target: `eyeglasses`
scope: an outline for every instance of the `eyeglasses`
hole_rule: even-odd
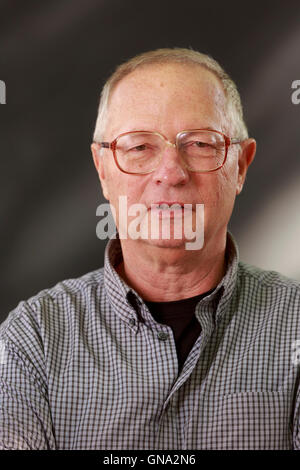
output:
[[[99,145],[103,148],[108,148],[112,150],[115,162],[120,171],[130,174],[147,174],[156,170],[160,163],[165,150],[167,146],[176,148],[182,159],[184,165],[189,171],[202,173],[215,171],[221,168],[225,163],[227,156],[229,145],[240,143],[242,140],[227,137],[225,134],[214,130],[196,129],[194,130],[185,130],[177,134],[175,143],[170,142],[167,138],[158,132],[146,131],[134,131],[121,134],[111,142],[100,142]]]

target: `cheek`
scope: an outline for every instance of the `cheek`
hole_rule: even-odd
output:
[[[121,208],[123,210],[126,204],[127,208],[134,204],[141,202],[143,192],[143,188],[135,175],[130,175],[124,174],[119,171],[116,173],[111,173],[109,178],[107,180],[107,184],[109,195],[109,200],[116,210],[118,215],[119,209],[119,203]],[[124,200],[126,201],[124,204]]]
[[[218,196],[224,206],[228,206],[231,208],[233,206],[236,194],[237,178],[237,169],[236,165],[232,164],[232,165],[220,170],[220,175],[218,189]]]
[[[237,174],[236,170],[233,166],[231,167],[226,167],[226,169],[223,168],[217,172],[211,174],[206,176],[201,186],[202,190],[200,191],[201,197],[207,207],[208,208],[212,207],[225,208],[227,207],[232,208],[235,199],[236,191],[236,184]]]
[[[118,200],[118,196],[122,196],[122,195],[126,194],[127,187],[126,180],[126,175],[122,173],[116,168],[114,163],[112,159],[106,160],[104,169],[105,171],[105,183],[108,193],[108,197],[111,204],[115,204]]]

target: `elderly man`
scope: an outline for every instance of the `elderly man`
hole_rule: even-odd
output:
[[[255,141],[249,138],[243,118],[239,95],[233,82],[213,59],[197,52],[183,49],[163,49],[143,54],[118,67],[103,89],[92,147],[93,157],[105,197],[111,205],[118,231],[107,244],[104,267],[77,279],[66,280],[18,305],[1,327],[1,392],[0,440],[2,448],[39,449],[300,449],[299,410],[299,385],[300,293],[299,284],[276,273],[264,271],[239,261],[236,243],[227,228],[236,196],[241,192],[248,168],[255,156]],[[137,204],[143,208],[133,237],[129,229],[136,214],[130,208]],[[169,236],[163,236],[163,224],[169,220]],[[128,211],[119,210],[125,198]]]

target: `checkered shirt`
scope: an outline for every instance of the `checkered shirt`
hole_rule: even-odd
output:
[[[226,274],[214,291],[197,303],[195,314],[202,330],[179,373],[175,342],[171,328],[154,320],[142,298],[119,277],[114,267],[122,257],[119,239],[111,239],[106,247],[104,267],[76,279],[65,280],[19,304],[0,326],[0,449],[121,449],[140,450],[237,449],[300,449],[300,284],[273,271],[265,271],[239,261],[238,250],[232,235],[228,232],[227,243],[228,264]]]

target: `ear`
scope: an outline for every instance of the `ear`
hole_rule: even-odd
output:
[[[103,155],[100,154],[101,150],[100,146],[96,143],[92,143],[91,146],[91,150],[95,167],[98,174],[102,189],[103,194],[106,199],[109,200],[108,193],[107,185],[107,181],[105,176],[104,159]]]
[[[247,171],[255,156],[256,150],[256,140],[250,138],[243,141],[239,144],[241,148],[239,152],[238,163],[238,177],[236,193],[238,196],[242,190],[245,180]]]

